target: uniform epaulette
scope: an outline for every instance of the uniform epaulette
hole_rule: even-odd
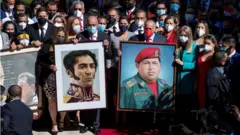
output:
[[[133,79],[135,78],[131,79],[124,84],[127,88],[129,88],[133,86],[137,83],[135,79]]]

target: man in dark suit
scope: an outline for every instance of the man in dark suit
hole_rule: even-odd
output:
[[[4,121],[4,133],[7,135],[11,132],[15,131],[16,132],[20,135],[32,135],[32,130],[33,114],[29,107],[24,104],[21,100],[22,90],[20,86],[16,85],[13,85],[9,87],[8,94],[8,101],[10,102],[3,106],[3,107],[1,111],[2,113],[2,117]]]
[[[240,70],[240,54],[238,52],[237,53],[235,48],[236,46],[236,41],[234,37],[230,35],[229,36],[225,36],[222,40],[222,49],[228,52],[228,57],[229,63],[226,68],[227,70],[227,76],[230,78],[231,82],[231,89],[233,92],[233,99],[234,104],[235,104],[239,107],[240,107],[240,103],[238,95],[240,94],[240,90],[239,92],[240,87],[239,82]]]
[[[130,32],[134,32],[136,35],[143,34],[144,32],[144,23],[147,19],[147,15],[146,11],[140,9],[135,12],[135,17],[133,18],[135,18],[134,22],[130,25],[129,30]]]
[[[147,20],[145,23],[144,30],[144,34],[136,35],[130,38],[129,41],[142,41],[150,43],[153,42],[166,42],[166,38],[156,33],[154,33],[156,29],[156,23],[152,20]]]
[[[46,8],[42,7],[37,11],[37,14],[38,22],[31,25],[27,26],[27,32],[30,36],[31,45],[40,46],[45,44],[49,42],[51,42],[53,35],[55,32],[55,26],[52,24],[48,22],[48,13]]]
[[[227,96],[226,92],[227,93],[229,93],[229,83],[224,72],[225,65],[227,61],[227,54],[226,52],[221,50],[222,51],[216,51],[213,56],[214,64],[215,66],[208,71],[210,72],[208,72],[205,84],[206,90],[206,103],[208,107],[213,105],[217,105],[217,101],[224,96]],[[224,92],[224,95],[223,94]]]
[[[80,23],[80,30],[81,32],[85,30],[86,28],[87,23],[87,19],[88,15],[85,13],[86,9],[85,11],[85,6],[84,2],[80,1],[74,1],[70,9],[70,15],[73,16],[77,17],[79,19]]]
[[[104,41],[104,46],[107,52],[105,53],[110,53],[108,52],[109,48],[110,44],[109,45],[110,39],[109,41],[109,36],[103,32],[101,32],[97,30],[98,26],[98,21],[96,16],[88,16],[87,30],[84,31],[77,35],[77,39],[81,42],[82,41]],[[84,133],[88,130],[91,130],[93,133],[98,134],[100,133],[99,127],[100,125],[100,110],[91,110],[87,111],[81,111],[80,120],[81,120],[80,133]],[[94,121],[90,120],[90,118],[96,118]]]

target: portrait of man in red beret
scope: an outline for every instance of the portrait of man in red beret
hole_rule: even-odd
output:
[[[120,89],[120,108],[123,109],[146,110],[159,111],[172,110],[173,106],[173,97],[174,99],[173,89],[164,79],[160,79],[159,76],[161,69],[161,60],[160,56],[161,52],[160,53],[160,48],[156,47],[150,47],[142,49],[135,58],[135,63],[138,73],[132,77],[129,78],[125,80],[124,79]]]

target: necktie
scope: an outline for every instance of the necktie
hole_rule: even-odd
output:
[[[150,41],[150,37],[147,37],[146,42],[149,43]]]
[[[40,36],[42,42],[44,38],[44,28],[41,28],[41,35]]]
[[[116,26],[113,26],[113,33],[116,33]]]
[[[80,31],[83,31],[82,20],[83,19],[79,18],[80,24]]]
[[[128,18],[131,19],[131,11],[128,11]]]

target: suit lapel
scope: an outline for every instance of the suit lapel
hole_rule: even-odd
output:
[[[34,27],[35,27],[35,30],[37,35],[35,36],[38,38],[35,38],[40,40],[41,39],[39,31],[40,27],[39,28],[38,23],[36,23]]]
[[[44,40],[45,42],[47,38],[50,37],[50,34],[54,34],[55,33],[51,33],[51,27],[49,22],[48,25],[46,32],[44,36]]]

